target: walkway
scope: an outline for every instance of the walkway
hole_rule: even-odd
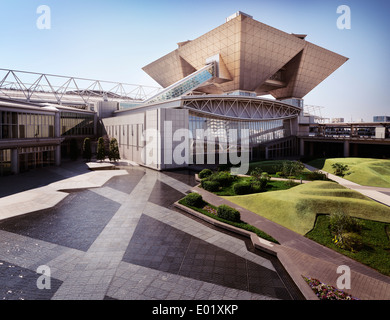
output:
[[[328,178],[336,182],[345,187],[350,189],[355,190],[372,199],[388,206],[390,206],[390,188],[373,187],[369,186],[363,186],[343,178],[327,172],[320,170],[319,171],[327,175]],[[312,171],[318,170],[318,169],[306,164],[305,163],[306,168]]]
[[[112,170],[91,172],[80,162],[78,165],[58,168],[50,168],[26,174],[31,177],[30,186],[11,186],[13,176],[5,179],[16,192],[19,187],[22,192],[0,198],[0,209],[4,218],[0,222],[0,298],[5,299],[46,299],[67,300],[71,299],[180,300],[252,300],[297,299],[301,298],[295,287],[285,281],[286,276],[274,257],[266,254],[259,254],[247,249],[247,240],[212,228],[178,211],[172,205],[195,185],[194,177],[184,172],[162,173],[140,167],[124,167],[120,170]],[[50,267],[50,289],[37,289],[38,266]],[[51,207],[43,209],[41,199],[47,200],[44,206]],[[15,180],[23,181],[20,175]],[[15,207],[19,201],[23,206]],[[54,172],[49,180],[50,172]],[[3,189],[3,194],[9,194]]]

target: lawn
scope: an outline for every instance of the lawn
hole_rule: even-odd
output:
[[[359,219],[363,226],[362,233],[362,237],[364,245],[362,249],[354,253],[348,250],[344,250],[335,245],[332,241],[332,236],[329,227],[329,215],[318,215],[314,228],[307,235],[307,237],[317,242],[341,253],[369,266],[386,275],[390,275],[390,266],[389,262],[390,254],[390,243],[389,239],[390,225],[385,223],[368,220],[361,220]]]
[[[204,202],[204,205],[200,208],[193,206],[188,205],[184,200],[186,200],[184,198],[180,200],[179,201],[180,204],[186,206],[191,209],[203,214],[209,217],[224,223],[252,232],[256,234],[260,237],[264,239],[274,243],[279,244],[280,243],[271,236],[261,230],[257,229],[257,228],[242,221],[238,222],[234,222],[224,219],[221,218],[217,216],[217,207],[213,206],[213,205],[206,202]]]
[[[333,174],[332,164],[336,163],[340,163],[348,165],[350,174],[344,176],[345,179],[366,186],[383,187],[390,188],[390,160],[384,159],[360,158],[350,158],[341,158],[319,159],[308,162],[309,165]]]
[[[238,177],[236,181],[235,181],[230,185],[226,187],[222,187],[219,191],[213,192],[217,195],[220,196],[236,196],[236,195],[233,188],[236,183],[247,181],[247,182],[251,181],[251,177]],[[265,189],[263,192],[272,191],[282,190],[286,190],[290,188],[296,184],[293,183],[289,183],[285,181],[271,180],[267,183],[266,191]]]
[[[249,173],[254,169],[258,167],[259,167],[264,171],[270,174],[274,174],[278,172],[282,171],[283,164],[286,162],[292,162],[289,160],[264,160],[266,161],[251,162],[249,165]],[[304,169],[303,172],[307,172],[307,173],[311,172],[307,169]]]
[[[374,220],[384,222],[390,222],[390,208],[372,200],[355,191],[346,188],[333,182],[323,181],[316,181],[306,184],[301,184],[288,190],[275,191],[238,196],[229,196],[224,198],[266,218],[282,225],[300,234],[304,235],[310,231],[313,227],[316,219],[316,215],[320,213],[327,214],[334,212],[341,209],[350,215],[359,218]]]

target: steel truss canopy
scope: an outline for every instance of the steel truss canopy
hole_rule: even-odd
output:
[[[208,94],[220,94],[239,90],[253,92],[258,96],[270,94],[276,99],[302,98],[346,62],[348,58],[318,46],[305,40],[306,35],[286,33],[255,20],[250,16],[240,12],[228,18],[226,22],[218,27],[195,39],[178,43],[178,48],[144,67],[143,70],[147,73],[164,88],[169,86],[203,67],[209,57],[218,56],[220,65],[224,74],[223,81],[215,81],[197,88],[198,91]]]
[[[186,96],[181,98],[183,107],[196,112],[214,116],[218,116],[224,118],[246,120],[266,120],[287,119],[297,117],[303,109],[279,101],[253,97],[237,97],[225,95],[205,95],[203,96]]]
[[[89,79],[48,74],[4,69],[0,69],[0,97],[9,99],[39,103],[43,102],[67,105],[81,106],[82,107],[99,100],[112,101],[142,101],[154,95],[159,92],[161,88],[116,82]]]

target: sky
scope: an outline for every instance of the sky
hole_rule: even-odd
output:
[[[224,23],[225,18],[238,11],[252,15],[254,19],[286,32],[307,34],[306,40],[349,58],[347,62],[304,97],[305,104],[319,106],[320,116],[332,118],[342,117],[347,121],[371,121],[374,115],[390,115],[390,43],[389,39],[390,25],[390,0],[248,0],[199,0],[195,1],[177,0],[146,0],[140,1],[110,0],[0,0],[0,68],[145,85],[158,86],[156,82],[143,71],[142,67],[177,48],[177,43],[196,38]],[[343,13],[337,13],[337,9],[341,4],[350,7],[350,29],[339,29],[337,23]],[[50,29],[40,29],[36,25],[43,13],[36,10],[42,5],[50,7]]]

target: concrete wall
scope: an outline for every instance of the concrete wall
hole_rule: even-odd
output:
[[[178,141],[173,141],[175,131],[177,135],[176,139],[181,137],[181,132],[177,129],[188,129],[188,110],[184,109],[176,109],[163,108],[148,110],[137,113],[129,113],[113,117],[101,119],[107,133],[107,139],[116,138],[118,142],[121,158],[129,160],[158,170],[169,169],[180,167],[186,167],[189,162],[189,138],[182,138]],[[184,160],[180,163],[174,162],[173,152],[177,147],[180,150],[185,149],[188,153],[179,158]]]
[[[105,118],[112,117],[113,113],[113,112],[118,110],[119,106],[118,102],[112,101],[98,101],[97,103],[96,101],[95,109],[98,117],[101,119]]]
[[[102,121],[107,133],[107,139],[116,138],[118,142],[121,158],[133,161],[141,164],[141,155],[143,144],[141,141],[141,136],[144,126],[144,113],[140,113],[129,116],[115,117],[102,119]]]
[[[160,116],[161,148],[161,169],[169,169],[181,167],[185,167],[189,164],[190,158],[190,150],[189,137],[184,135],[189,127],[189,113],[187,109],[159,109]],[[173,154],[176,149],[177,154],[181,150],[187,151],[189,153],[181,152],[181,156],[177,157]],[[185,132],[179,130],[181,129],[186,129]],[[183,159],[183,163],[177,163],[182,161]],[[173,141],[174,139],[179,141]]]

